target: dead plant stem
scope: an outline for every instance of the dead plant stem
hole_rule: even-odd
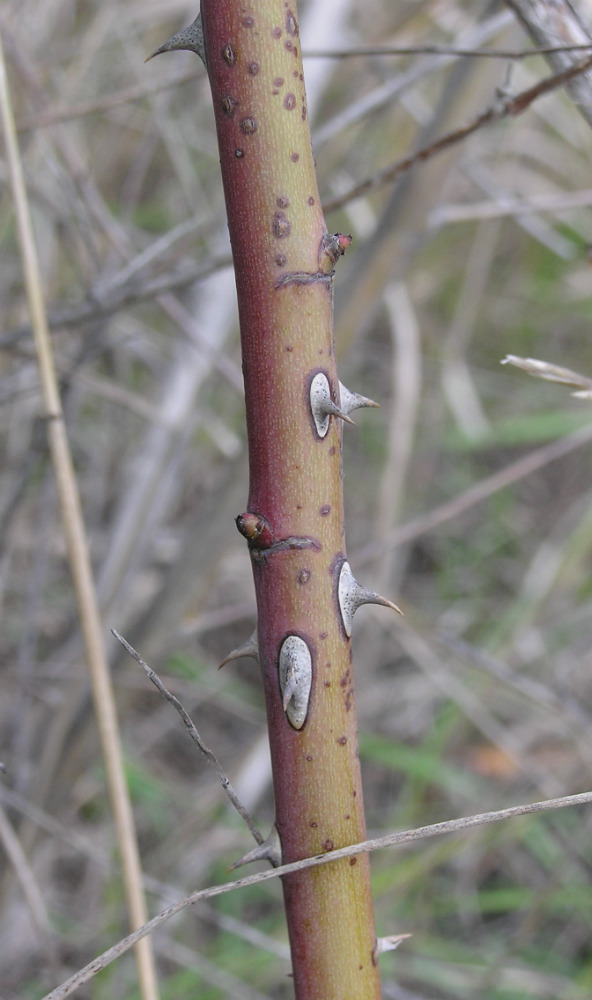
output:
[[[78,488],[66,431],[58,386],[32,225],[20,158],[2,46],[0,41],[0,109],[5,137],[7,158],[25,285],[40,376],[44,411],[47,421],[49,447],[55,474],[81,628],[83,634],[97,720],[121,857],[126,900],[131,924],[134,929],[145,923],[147,914],[141,881],[141,870],[133,815],[124,773],[124,767],[113,692],[104,647],[103,636]],[[158,1000],[158,990],[152,949],[149,941],[143,939],[135,946],[142,1000]]]
[[[456,833],[522,816],[554,811],[559,809],[592,803],[592,791],[519,805],[510,808],[463,817],[413,829],[394,833],[271,869],[227,883],[196,891],[184,899],[166,908],[145,925],[100,955],[54,990],[44,996],[41,1000],[64,1000],[111,963],[131,948],[141,938],[153,932],[182,910],[202,899],[210,898],[309,868],[318,867],[347,858],[387,847],[398,847],[433,837]]]

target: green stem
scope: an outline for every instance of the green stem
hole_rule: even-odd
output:
[[[245,383],[250,469],[249,509],[237,522],[249,542],[257,596],[259,653],[266,699],[278,828],[284,863],[361,841],[366,837],[358,755],[350,644],[338,602],[338,581],[345,557],[343,517],[340,422],[332,415],[325,437],[318,432],[311,408],[310,388],[314,375],[325,374],[334,405],[340,406],[332,327],[332,280],[334,263],[350,239],[328,237],[318,192],[310,140],[296,10],[282,0],[202,0],[204,43],[213,98],[238,295]],[[308,870],[286,877],[283,882],[297,1000],[377,1000],[380,996],[367,855],[316,870]],[[311,656],[312,687],[301,718],[282,704],[291,694],[280,683],[280,650],[289,635]],[[297,667],[293,691],[303,691]]]

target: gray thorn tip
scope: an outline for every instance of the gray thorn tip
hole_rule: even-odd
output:
[[[182,50],[191,51],[198,55],[204,64],[206,63],[201,16],[201,11],[192,24],[176,33],[147,57],[145,63],[158,55],[166,52]]]
[[[381,937],[377,939],[375,951],[377,955],[397,949],[403,941],[412,937],[413,936],[409,933],[404,934]]]
[[[343,409],[338,406],[330,399],[324,400],[319,404],[319,408],[323,413],[335,416],[350,424],[355,426],[355,423]]]
[[[343,625],[347,636],[351,637],[353,618],[359,607],[365,604],[374,604],[390,608],[398,613],[403,614],[399,607],[389,600],[361,586],[354,577],[348,562],[344,561],[340,572],[338,584],[338,597],[342,618]]]
[[[243,643],[235,649],[230,652],[220,664],[218,669],[220,669],[228,663],[235,660],[245,657],[255,658],[259,662],[259,654],[257,629],[255,629],[249,638]]]
[[[328,432],[330,416],[335,416],[351,424],[355,423],[344,410],[331,399],[331,388],[325,372],[317,372],[310,385],[310,406],[316,429],[319,437],[324,438]]]
[[[359,408],[368,407],[379,408],[380,404],[369,398],[357,393],[351,392],[340,380],[339,384],[340,398],[340,403],[342,411],[347,414]]]
[[[264,842],[253,849],[231,865],[229,870],[231,871],[237,868],[255,861],[262,860],[267,860],[274,867],[280,867],[282,863],[281,843],[275,823],[270,833]]]

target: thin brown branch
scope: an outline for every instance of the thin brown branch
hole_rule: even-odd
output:
[[[591,39],[589,12],[585,7],[584,0],[506,0],[506,5],[510,7],[536,45],[542,47],[554,45],[558,41],[565,45],[580,44],[589,44]],[[589,124],[592,125],[592,74],[578,75],[567,85],[576,107]],[[568,50],[545,53],[551,68],[557,72],[571,66],[573,57]]]
[[[194,81],[203,76],[203,70],[196,70],[155,85],[139,85],[116,91],[94,100],[77,104],[68,108],[46,109],[39,113],[20,118],[17,123],[17,129],[19,133],[50,126],[79,118],[91,114],[104,112],[128,103],[135,102]]]
[[[564,53],[586,51],[592,48],[592,43],[541,47],[518,50],[457,48],[453,46],[425,45],[411,46],[371,46],[346,49],[303,51],[303,59],[343,59],[361,57],[377,57],[417,55],[455,56],[465,58],[487,58],[513,60],[523,60],[536,56],[544,56]],[[99,98],[63,108],[47,109],[41,112],[21,117],[17,122],[17,131],[21,133],[70,121],[92,114],[103,113],[128,103],[134,103],[203,78],[203,69],[198,69],[154,85],[138,85],[116,91]]]
[[[231,266],[231,257],[225,256],[213,257],[204,262],[184,267],[181,273],[176,271],[142,282],[136,279],[113,289],[106,289],[99,297],[94,294],[89,295],[86,300],[74,307],[60,310],[49,311],[48,322],[50,329],[63,329],[75,327],[84,322],[93,322],[107,317],[124,308],[157,298],[161,294],[172,291],[179,291],[195,282],[202,280],[219,270]],[[0,348],[10,347],[31,334],[31,326],[25,325],[7,331],[0,339]]]
[[[342,207],[349,202],[396,180],[419,163],[423,162],[459,143],[482,128],[498,122],[510,116],[516,116],[522,113],[537,99],[564,85],[579,75],[592,67],[592,55],[587,57],[570,67],[540,81],[533,86],[515,95],[503,96],[469,123],[450,132],[412,154],[378,172],[355,185],[337,197],[323,204],[325,212],[330,212]]]
[[[437,836],[460,832],[522,816],[554,811],[565,808],[592,803],[592,791],[530,803],[455,819],[413,829],[394,833],[268,870],[230,882],[199,890],[162,911],[139,930],[128,936],[100,955],[58,987],[44,996],[41,1000],[64,1000],[106,967],[136,944],[138,940],[154,931],[184,909],[200,900],[210,898],[309,868],[315,868],[336,861],[388,847],[398,847]]]
[[[488,58],[512,60],[524,60],[533,56],[554,54],[558,53],[588,51],[592,48],[592,43],[557,46],[541,47],[518,50],[460,48],[453,46],[429,45],[407,46],[392,46],[386,47],[378,46],[360,47],[344,50],[316,50],[303,52],[303,58],[318,58],[341,59],[353,57],[360,57],[421,55],[452,56],[471,58]]]
[[[216,771],[223,789],[228,797],[231,803],[248,827],[257,844],[263,844],[264,838],[253,822],[246,808],[238,796],[221,764],[214,753],[203,741],[193,721],[179,700],[168,689],[153,669],[147,665],[135,648],[128,643],[115,629],[111,627],[111,632],[138,664],[142,667],[150,681],[154,684],[159,692],[176,710],[180,716],[190,737]]]

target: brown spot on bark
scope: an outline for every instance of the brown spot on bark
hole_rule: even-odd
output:
[[[327,638],[327,632],[322,632],[319,634],[319,638],[324,640],[325,639]]]
[[[306,757],[305,759],[310,762],[313,760],[313,756],[311,755],[306,755]]]
[[[286,14],[286,30],[288,34],[294,37],[298,35],[298,26],[296,18],[292,11],[288,10]]]
[[[234,154],[237,159],[240,159],[244,157],[244,150],[243,150],[239,148],[235,149]]]
[[[251,75],[255,76],[260,72],[260,67],[257,62],[253,61],[248,65],[248,71]]]
[[[308,583],[311,577],[311,571],[308,569],[302,569],[298,575],[297,580],[300,585],[304,585]]]
[[[223,47],[221,51],[221,55],[225,62],[231,67],[235,66],[236,60],[236,53],[232,44],[229,40]]]
[[[283,105],[286,110],[290,111],[294,109],[296,105],[296,96],[292,93],[288,93],[284,99]]]
[[[293,48],[293,44],[290,40],[286,40],[284,44],[284,47],[287,51],[291,51]]]
[[[329,851],[333,850],[334,846],[334,842],[329,838],[323,842],[323,849],[328,852]]]
[[[275,87],[280,87],[284,85],[284,78],[280,77],[276,77],[273,82]]]
[[[290,353],[293,351],[293,347],[289,345],[285,347],[285,352]],[[301,507],[298,507],[298,509],[301,509]]]
[[[337,739],[337,743],[340,745],[345,746],[347,743],[347,738],[346,736],[342,736]]]
[[[300,156],[297,152],[293,152],[290,157],[292,162],[298,162]]]
[[[289,207],[289,199],[284,196],[279,196],[276,202],[278,208],[283,209]]]
[[[307,202],[309,206],[313,206],[315,204],[315,200],[314,197],[310,196],[307,201]]]
[[[328,505],[323,505],[319,510],[319,514],[322,516],[327,516],[330,514],[331,510],[331,506],[327,504]]]
[[[353,867],[357,862],[357,858],[355,857],[351,857],[349,860],[349,864]]]
[[[283,255],[279,255],[275,257],[275,262],[278,267],[282,267],[286,266],[287,262],[287,258]]]
[[[242,25],[246,28],[251,28],[253,27],[255,23],[254,18],[250,16],[247,16],[242,19]]]
[[[317,828],[318,826],[317,822],[315,821],[311,821],[309,825],[310,825],[311,828]]]
[[[247,117],[241,120],[240,125],[241,131],[246,135],[253,134],[257,131],[257,123],[253,118]]]
[[[224,114],[228,117],[232,118],[236,109],[238,102],[235,98],[230,95],[224,95],[221,100],[221,104]]]
[[[279,27],[274,27],[271,32],[273,37],[277,39],[279,39],[282,35],[282,29]]]
[[[331,456],[335,455],[336,450],[335,447],[336,446],[332,446],[329,451],[329,455]]]
[[[301,117],[302,121],[305,121],[307,117],[307,108],[303,103],[301,113]]]
[[[291,233],[291,223],[283,211],[279,211],[274,214],[272,228],[274,236],[279,239],[286,238]]]

